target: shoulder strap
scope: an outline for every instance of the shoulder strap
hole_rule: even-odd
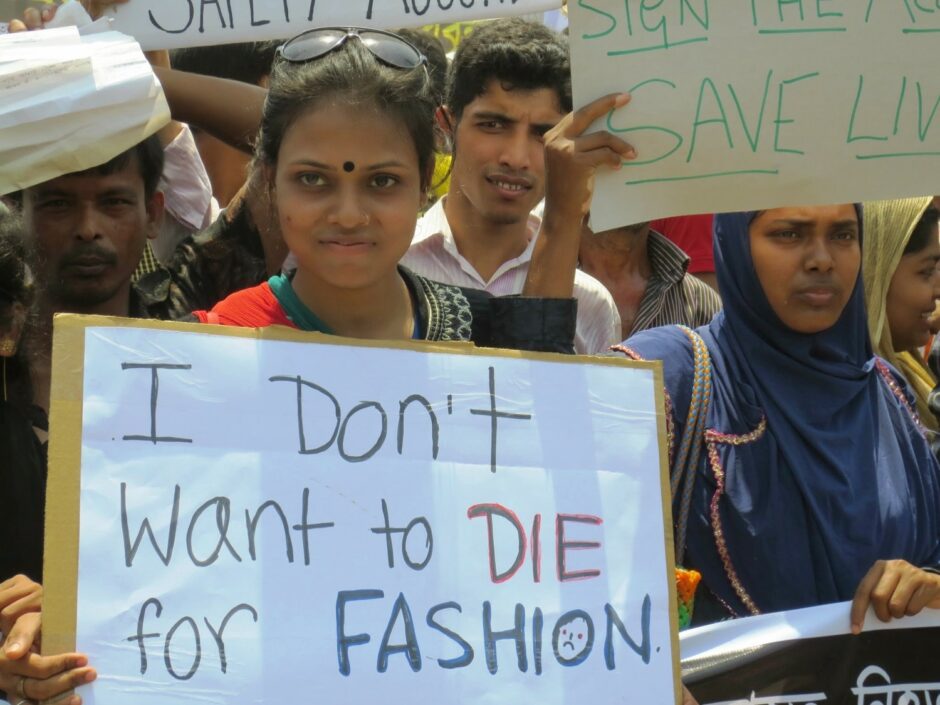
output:
[[[704,437],[712,393],[711,361],[707,346],[699,334],[686,326],[678,326],[686,335],[692,344],[694,363],[694,373],[688,415],[671,470],[671,492],[674,499],[681,496],[679,516],[674,520],[676,528],[675,547],[677,564],[682,564],[685,552],[688,520],[696,472],[704,443]]]

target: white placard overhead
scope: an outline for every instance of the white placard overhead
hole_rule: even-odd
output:
[[[161,87],[137,43],[130,37],[111,31],[82,35],[74,26],[33,32],[0,35],[0,195],[22,189],[68,173],[84,170],[104,163],[155,133],[170,120],[170,111]]]
[[[560,7],[562,0],[131,0],[127,4],[114,6],[109,11],[115,29],[134,36],[146,50],[287,38],[312,27],[333,26],[357,26],[389,29],[535,13]]]
[[[378,696],[391,705],[445,697],[448,703],[621,703],[626,685],[654,703],[676,702],[675,599],[662,446],[665,440],[659,368],[650,363],[476,352],[471,348],[376,347],[319,337],[231,329],[228,336],[208,327],[57,317],[47,565],[45,638],[58,639],[67,629],[57,616],[70,582],[55,572],[70,564],[67,497],[80,497],[75,648],[88,654],[100,677],[81,694],[91,704],[370,702]]]
[[[611,130],[637,147],[638,160],[598,177],[591,211],[595,231],[672,215],[769,208],[782,205],[821,204],[940,193],[940,74],[936,70],[940,15],[936,3],[884,0],[683,0],[652,2],[624,0],[580,0],[570,3],[574,99],[577,107],[610,92],[631,92],[633,101],[595,126]]]

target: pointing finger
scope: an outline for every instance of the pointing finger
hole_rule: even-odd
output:
[[[851,609],[851,629],[854,634],[860,633],[864,624],[865,616],[871,600],[872,591],[878,583],[884,571],[885,566],[884,561],[878,561],[868,572],[861,581],[854,596]]]
[[[581,135],[591,124],[611,111],[627,104],[631,98],[627,93],[616,93],[599,98],[572,113],[570,122],[564,132],[565,135],[572,138]]]

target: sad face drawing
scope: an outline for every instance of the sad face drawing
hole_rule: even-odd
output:
[[[563,615],[556,624],[553,634],[553,648],[556,659],[562,666],[574,666],[579,664],[587,658],[593,646],[594,636],[594,628],[593,621],[587,613],[582,610],[574,610]]]

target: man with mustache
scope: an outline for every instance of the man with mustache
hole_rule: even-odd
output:
[[[515,18],[484,23],[462,42],[449,69],[445,106],[438,110],[438,120],[453,142],[453,167],[449,192],[420,219],[412,245],[401,264],[429,278],[453,285],[483,289],[495,295],[521,294],[541,221],[533,212],[545,194],[543,135],[572,109],[569,56],[566,40],[543,25]],[[619,317],[611,296],[598,281],[579,270],[574,280],[574,296],[579,300],[575,348],[581,354],[600,353],[621,339]]]
[[[135,317],[166,318],[165,291],[144,289],[131,283],[148,239],[156,238],[163,219],[163,194],[156,189],[163,169],[163,151],[158,136],[152,136],[100,166],[84,171],[67,174],[26,189],[21,193],[24,222],[37,259],[39,289],[38,306],[38,330],[30,344],[31,369],[35,405],[48,412],[51,353],[52,317],[61,312]]]

